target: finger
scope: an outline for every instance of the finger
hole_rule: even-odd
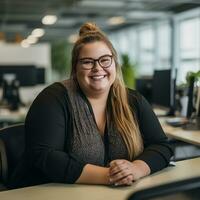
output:
[[[110,176],[110,182],[114,183],[117,182],[122,179],[130,175],[131,175],[131,174],[130,170],[126,169],[126,170],[121,171],[118,173],[112,176]]]
[[[110,168],[109,173],[110,177],[111,176],[125,170],[128,168],[127,165],[119,165],[121,166],[116,166],[112,168]]]
[[[125,161],[122,162],[118,162],[111,165],[109,169],[111,170],[109,171],[113,171],[113,169],[117,170],[121,170],[119,169],[124,168],[125,165],[126,167],[129,166],[129,165],[130,164]]]
[[[110,167],[115,166],[121,164],[125,162],[125,160],[120,159],[118,160],[114,160],[110,162]]]
[[[132,185],[133,181],[133,176],[131,175],[127,175],[129,176],[125,177],[122,179],[114,183],[116,184],[113,185],[117,186],[124,185]]]
[[[119,171],[124,169],[127,168],[132,168],[133,166],[132,167],[133,164],[128,161],[124,160],[123,162],[113,164],[109,169],[109,172],[113,174],[114,173],[120,172]]]

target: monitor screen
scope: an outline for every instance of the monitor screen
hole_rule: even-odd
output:
[[[36,84],[37,84],[37,71],[35,66],[33,65],[1,65],[0,68],[0,85],[2,85],[2,82],[5,75],[11,75],[15,76],[15,77],[19,82],[21,87],[22,86],[32,86]]]
[[[194,85],[195,79],[196,78],[192,77],[189,82],[188,93],[188,98],[187,113],[187,118],[190,118],[194,112],[195,111],[194,102]]]
[[[200,85],[197,90],[197,94],[196,103],[196,113],[197,117],[200,117]]]
[[[42,84],[46,83],[45,74],[45,68],[36,68],[37,70],[37,84]]]
[[[172,84],[171,74],[171,70],[155,70],[154,73],[153,77],[152,92],[152,103],[155,105],[161,106],[169,108],[172,106],[173,102],[174,94],[173,85],[175,85],[174,83]],[[172,95],[173,93],[173,97]]]
[[[157,186],[141,190],[135,192],[129,196],[128,200],[173,200],[171,199],[180,200],[199,200],[200,198],[200,177],[194,177],[196,178],[192,178],[174,182]]]
[[[152,77],[139,77],[141,78],[137,78],[136,81],[136,90],[145,97],[150,104],[152,103]]]

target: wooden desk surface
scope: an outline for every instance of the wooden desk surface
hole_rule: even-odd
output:
[[[25,107],[21,107],[16,111],[10,111],[9,109],[1,108],[0,109],[0,121],[15,121],[13,122],[17,121],[24,120],[28,110],[29,109]]]
[[[167,125],[165,121],[168,118],[163,117],[161,118],[159,118],[159,120],[164,131],[167,135],[168,136],[172,138],[186,142],[192,144],[199,146],[200,146],[200,130],[195,131],[189,130],[185,130],[179,127],[173,127],[169,125]]]
[[[168,167],[163,170],[152,175],[146,177],[135,182],[132,186],[118,187],[100,186],[96,185],[64,184],[57,184],[53,183],[19,189],[12,190],[8,191],[0,192],[0,199],[3,200],[56,200],[54,199],[65,200],[67,199],[72,200],[88,200],[92,199],[99,200],[103,200],[107,199],[114,200],[125,200],[129,195],[135,191],[140,189],[176,181],[194,177],[200,176],[200,168],[199,170],[200,162],[200,158],[193,159],[176,162],[176,167]]]

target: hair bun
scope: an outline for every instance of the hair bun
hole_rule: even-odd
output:
[[[99,28],[96,24],[91,22],[86,22],[88,23],[83,24],[80,29],[79,32],[79,36],[81,36],[88,33],[89,32],[101,32]]]

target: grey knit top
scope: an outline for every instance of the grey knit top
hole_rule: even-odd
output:
[[[71,105],[72,108],[71,113],[72,111],[73,130],[73,134],[71,134],[69,150],[74,155],[80,159],[80,161],[88,163],[102,166],[106,166],[111,160],[118,159],[128,159],[127,149],[123,140],[120,134],[114,127],[111,120],[107,121],[106,129],[104,135],[105,138],[102,138],[97,126],[92,108],[89,102],[85,96],[81,91],[78,86],[75,85],[74,81],[68,80],[61,82],[66,88]]]

